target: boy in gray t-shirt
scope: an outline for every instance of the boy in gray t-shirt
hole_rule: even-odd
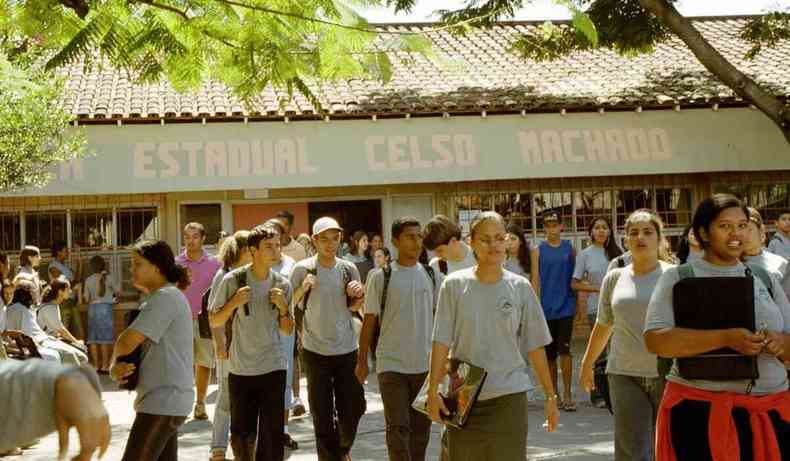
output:
[[[360,383],[364,383],[368,375],[368,350],[371,345],[376,346],[376,369],[387,422],[386,440],[390,459],[424,459],[430,435],[431,420],[410,407],[423,384],[428,373],[434,312],[439,289],[443,280],[443,274],[417,262],[422,249],[421,226],[415,217],[397,218],[392,225],[392,242],[398,251],[398,259],[388,267],[370,272],[367,282],[365,316],[360,339],[360,349],[356,367],[356,375]],[[377,325],[380,329],[377,346],[373,343]]]
[[[286,358],[280,345],[280,334],[290,334],[293,329],[293,318],[289,307],[291,302],[291,287],[287,279],[270,269],[279,261],[280,232],[275,226],[261,225],[249,232],[248,243],[253,261],[251,265],[243,266],[225,275],[212,299],[210,321],[215,328],[231,322],[231,334],[229,338],[229,375],[228,380],[231,402],[231,443],[236,459],[249,460],[254,459],[280,460],[284,458],[283,428],[284,424],[284,395],[286,383]]]
[[[349,454],[355,438],[359,421],[365,410],[364,390],[354,375],[357,353],[357,342],[353,326],[352,311],[359,311],[364,301],[364,291],[356,265],[335,257],[342,238],[342,229],[334,219],[325,217],[317,220],[313,226],[313,241],[317,249],[317,256],[297,262],[291,275],[291,283],[294,288],[295,316],[303,319],[300,334],[302,345],[301,355],[308,370],[308,387],[309,401],[317,444],[318,457],[320,461],[343,459]]]

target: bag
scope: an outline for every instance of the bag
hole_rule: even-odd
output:
[[[745,277],[695,277],[691,264],[684,264],[678,267],[680,279],[673,289],[673,305],[676,327],[703,330],[743,328],[755,332],[754,281],[751,270],[747,267]],[[692,357],[676,359],[680,376],[690,380],[749,380],[753,382],[759,378],[759,373],[756,356],[746,356],[728,348],[722,348]]]
[[[132,364],[135,366],[133,373],[127,378],[125,384],[119,384],[119,388],[130,391],[135,390],[139,382],[139,375],[142,358],[143,346],[142,344],[137,347],[129,354],[117,357],[116,361],[120,362]],[[140,310],[131,310],[126,314],[127,328],[128,328],[140,314]]]
[[[201,300],[201,307],[200,311],[198,315],[198,320],[199,334],[201,338],[206,339],[211,339],[213,335],[212,334],[209,318],[208,308],[209,308],[208,304],[212,290],[209,288],[203,293]]]
[[[233,322],[238,312],[237,308],[225,324],[225,343],[226,351],[229,355],[232,338]],[[237,291],[242,288],[248,286],[247,279],[247,266],[244,266],[242,270],[233,273],[237,284]],[[242,307],[246,316],[249,316],[249,304],[245,303]]]
[[[391,266],[385,266],[381,269],[384,275],[384,279],[380,304],[380,310],[374,330],[371,347],[374,354],[375,354],[380,336],[381,332],[381,325],[385,309],[391,275]],[[432,292],[435,290],[436,280],[434,269],[427,264],[421,264],[426,271],[431,281]]]
[[[484,385],[488,373],[484,369],[456,359],[451,359],[446,382],[441,385],[446,391],[439,394],[450,413],[449,415],[441,415],[443,423],[460,429],[464,427]],[[413,409],[427,416],[428,393],[430,382],[430,375],[425,381],[421,389],[412,404]]]
[[[608,360],[606,356],[602,354],[596,361],[593,367],[595,388],[600,396],[604,401],[609,412],[613,414],[610,391],[606,369]]]

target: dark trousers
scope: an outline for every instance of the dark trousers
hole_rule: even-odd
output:
[[[302,353],[308,372],[308,398],[316,437],[318,460],[323,461],[341,461],[350,451],[357,433],[358,424],[366,408],[364,392],[354,373],[358,352],[335,356],[324,356],[304,349]]]
[[[386,439],[389,457],[389,461],[423,461],[430,437],[431,422],[426,416],[412,408],[411,404],[419,393],[428,373],[414,374],[405,374],[393,372],[383,372],[378,375],[379,388],[383,402],[386,425]]]
[[[243,461],[280,461],[284,459],[284,395],[286,383],[286,370],[278,370],[264,375],[250,376],[229,375],[229,385],[231,413],[231,444],[236,459]]]
[[[186,417],[171,416],[137,413],[128,438],[122,461],[178,461],[178,429],[185,421]]]
[[[678,461],[712,461],[711,451],[708,432],[708,424],[710,413],[710,404],[706,402],[693,400],[685,400],[672,408],[670,417],[672,444]],[[736,407],[732,409],[732,416],[737,430],[741,461],[753,461],[753,439],[750,419],[748,411],[742,408]],[[790,460],[790,422],[783,421],[777,411],[770,411],[769,415],[773,425],[780,450],[782,460]]]

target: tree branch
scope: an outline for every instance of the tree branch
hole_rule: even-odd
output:
[[[639,0],[642,7],[655,15],[676,35],[684,42],[704,67],[737,93],[738,95],[751,102],[774,122],[782,131],[790,144],[790,113],[785,103],[759,86],[755,81],[739,70],[711,45],[693,25],[691,21],[680,14],[671,3],[666,0]]]

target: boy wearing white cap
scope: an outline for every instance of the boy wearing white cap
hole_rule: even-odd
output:
[[[334,218],[324,217],[314,222],[312,238],[318,255],[301,261],[294,267],[290,281],[295,290],[294,299],[297,322],[300,332],[303,358],[308,372],[308,398],[316,435],[318,458],[322,461],[341,461],[350,460],[350,451],[356,435],[358,423],[365,411],[364,390],[354,374],[358,347],[352,321],[352,313],[361,309],[364,302],[364,289],[355,265],[336,257],[337,250],[342,240],[342,229]]]

